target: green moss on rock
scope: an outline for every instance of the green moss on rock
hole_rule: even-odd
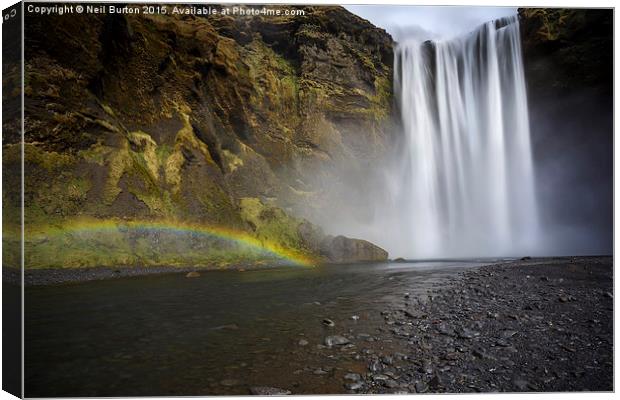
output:
[[[286,247],[298,249],[303,248],[303,244],[298,232],[298,228],[300,221],[287,215],[284,211],[279,208],[264,204],[260,199],[254,198],[242,198],[240,201],[241,218],[250,225],[255,235],[259,238],[281,244]]]

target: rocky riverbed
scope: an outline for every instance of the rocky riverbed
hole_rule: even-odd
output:
[[[508,264],[487,266],[465,272],[456,278],[444,289],[438,289],[425,301],[410,300],[404,293],[402,302],[383,312],[385,322],[380,339],[394,341],[402,350],[398,353],[363,352],[362,356],[368,363],[368,369],[362,373],[348,373],[343,376],[343,385],[353,393],[466,392],[575,391],[613,391],[613,270],[611,257],[596,258],[528,259]]]

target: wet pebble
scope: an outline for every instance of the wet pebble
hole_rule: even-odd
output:
[[[355,381],[359,381],[361,380],[361,376],[359,374],[355,373],[348,373],[344,375],[344,379],[347,380]]]
[[[395,388],[399,386],[399,385],[395,380],[389,379],[385,381],[384,381],[383,385],[386,387],[391,388]]]
[[[415,391],[418,393],[423,393],[427,392],[429,388],[427,384],[421,381],[417,381],[414,385]]]
[[[528,389],[528,381],[521,379],[517,379],[513,381],[513,386],[514,384],[515,388],[521,391],[529,390]]]
[[[387,375],[383,374],[373,374],[372,377],[373,380],[376,381],[385,381],[389,379],[389,378]]]
[[[344,345],[350,343],[349,339],[343,336],[337,335],[332,335],[325,338],[325,345],[329,347],[333,346]]]
[[[458,334],[459,338],[466,339],[471,339],[480,335],[480,333],[476,331],[471,330],[466,328],[462,328],[459,332]]]
[[[344,385],[346,389],[351,390],[358,390],[362,388],[363,387],[363,383],[361,382],[351,382],[353,383],[348,383]]]
[[[279,388],[273,387],[260,386],[250,387],[250,393],[253,395],[266,396],[273,395],[277,396],[282,395],[290,395],[291,391]]]
[[[506,339],[510,338],[516,335],[519,332],[512,330],[502,330],[500,334],[501,338]]]

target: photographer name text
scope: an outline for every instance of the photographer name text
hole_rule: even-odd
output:
[[[84,14],[133,14],[156,15],[195,15],[202,16],[217,15],[240,16],[301,16],[305,15],[305,10],[292,8],[250,7],[238,6],[224,7],[202,6],[181,6],[159,5],[78,5],[73,4],[57,5],[42,5],[28,4],[26,13],[46,16],[57,15]]]

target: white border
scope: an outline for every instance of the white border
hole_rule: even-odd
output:
[[[413,5],[446,6],[452,5],[471,6],[550,7],[560,7],[593,8],[600,7],[611,8],[615,6],[614,1],[608,0],[591,0],[587,1],[579,0],[549,0],[527,1],[514,0],[504,4],[499,0],[448,0],[444,1],[430,0],[390,0],[386,1],[376,0],[343,0],[339,1],[327,0],[314,0],[306,2],[302,1],[272,0],[267,2],[247,0],[225,1],[202,1],[198,0],[185,2],[178,0],[144,0],[142,1],[108,1],[112,3],[188,3],[221,4],[225,3],[248,4],[264,3],[269,4],[282,4],[361,5],[366,4],[373,5]],[[616,396],[612,393],[593,393],[585,392],[581,393],[571,392],[573,393],[541,394],[537,393],[501,394],[487,394],[436,395],[438,394],[424,395],[425,399],[436,399],[447,396],[466,396],[470,398],[482,398],[490,400],[518,399],[524,396],[556,400],[565,399],[570,400],[583,398],[594,399],[611,399]],[[614,138],[614,233],[617,220],[615,212],[616,206],[615,188],[618,171],[615,158],[619,145]],[[617,69],[618,41],[618,32],[614,31],[614,77]],[[619,350],[614,346],[614,388],[618,387],[618,376],[615,361]],[[614,297],[614,345],[616,342],[615,335],[618,331],[618,319],[616,318],[617,302]],[[7,0],[0,0],[0,5],[3,10],[18,2]],[[393,399],[395,395],[374,395],[372,399]],[[5,392],[0,392],[0,400],[14,399],[14,397]],[[618,110],[614,101],[614,131]],[[614,234],[614,255],[618,249],[618,242]],[[352,399],[357,396],[342,395],[337,398],[346,399]],[[619,84],[614,78],[614,98]],[[303,398],[314,399],[326,396],[303,396]],[[618,293],[616,280],[614,278],[614,295]],[[64,2],[86,3],[99,1],[69,1]],[[159,397],[159,399],[176,399],[176,397]],[[23,46],[22,48],[22,78],[23,76]],[[396,398],[410,398],[410,396],[400,396]],[[22,238],[22,261],[23,259],[23,236]],[[225,396],[216,397],[224,399],[231,397]],[[614,11],[614,28],[615,26],[616,16]],[[3,218],[0,212],[0,225]],[[0,166],[0,183],[1,181],[1,164]],[[23,96],[22,98],[22,114],[23,112]],[[291,397],[302,398],[300,395]],[[33,2],[47,2],[34,0]],[[0,244],[0,258],[1,256],[1,242]],[[0,378],[2,367],[0,364]]]

